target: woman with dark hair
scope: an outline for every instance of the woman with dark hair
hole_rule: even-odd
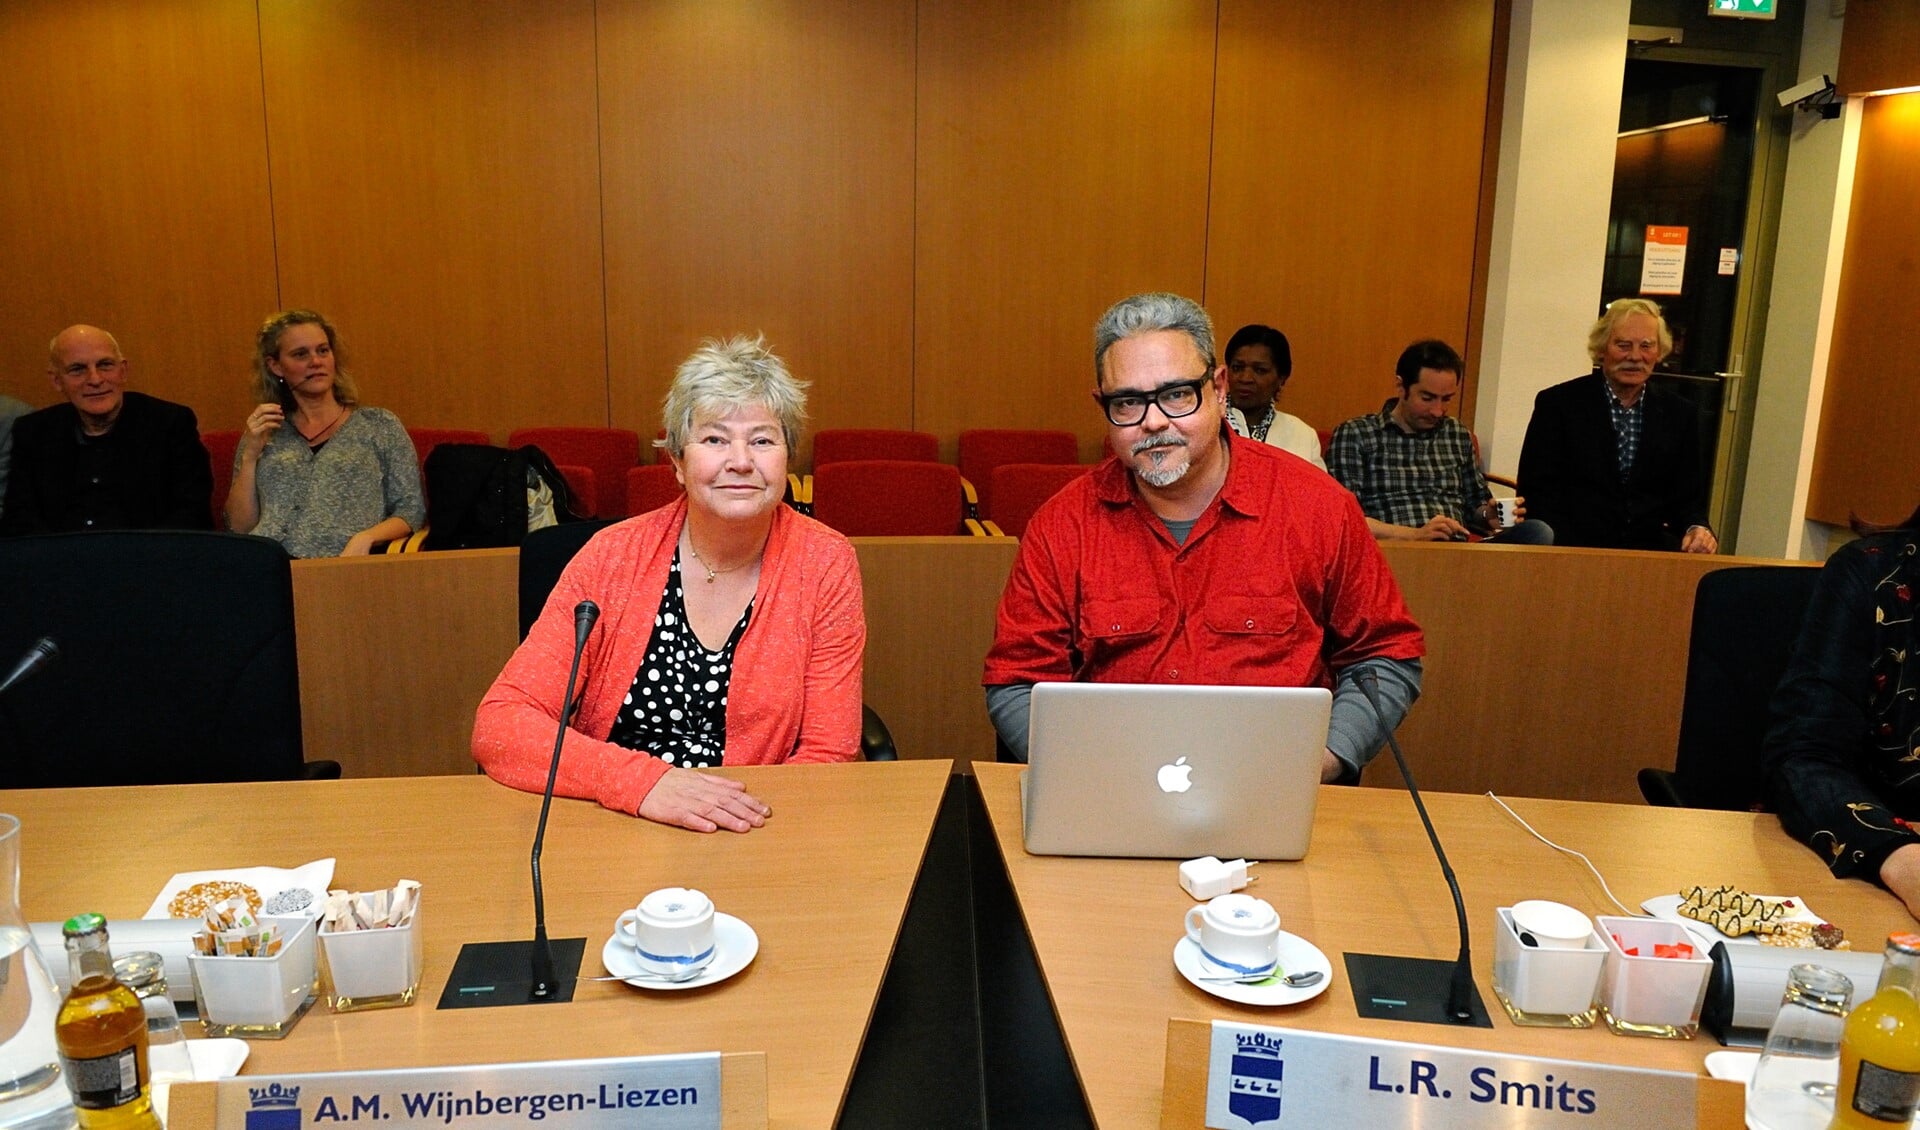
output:
[[[1292,362],[1289,341],[1281,331],[1262,324],[1249,324],[1236,331],[1229,340],[1224,355],[1229,372],[1229,424],[1236,433],[1290,452],[1326,471],[1317,432],[1302,420],[1279,410],[1275,403],[1291,374]]]
[[[1773,725],[1763,746],[1762,761],[1767,797],[1787,831],[1823,855],[1834,875],[1879,881],[1920,918],[1920,833],[1910,821],[1920,821],[1920,632],[1916,632],[1915,591],[1920,588],[1920,508],[1894,527],[1854,526],[1863,536],[1835,551],[1821,571],[1793,658],[1772,701]]]
[[[425,507],[417,457],[408,434],[391,411],[360,406],[353,381],[344,368],[333,326],[317,312],[296,309],[278,313],[265,322],[256,336],[254,391],[259,402],[249,415],[235,457],[232,483],[225,506],[228,528],[280,540],[290,555],[299,558],[366,555],[375,544],[407,536],[425,523]]]

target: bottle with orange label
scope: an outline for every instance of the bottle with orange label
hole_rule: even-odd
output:
[[[1855,1008],[1847,1019],[1841,1046],[1840,1076],[1831,1130],[1885,1130],[1889,1125],[1907,1126],[1920,1106],[1920,999],[1920,934],[1902,933],[1888,937],[1885,961],[1875,996]]]

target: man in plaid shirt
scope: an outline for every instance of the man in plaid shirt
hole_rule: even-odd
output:
[[[1476,460],[1472,433],[1446,412],[1460,390],[1464,365],[1456,351],[1440,340],[1423,340],[1406,347],[1394,368],[1400,394],[1379,413],[1346,421],[1335,430],[1328,454],[1329,473],[1357,497],[1372,533],[1379,540],[1496,540],[1509,544],[1551,545],[1552,529],[1538,520],[1526,520],[1502,530],[1498,509]],[[1516,516],[1524,517],[1524,499],[1515,499]]]

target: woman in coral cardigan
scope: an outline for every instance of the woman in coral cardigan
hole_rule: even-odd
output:
[[[758,339],[706,343],[682,364],[664,403],[665,449],[686,492],[681,501],[602,530],[568,565],[533,628],[483,699],[477,714],[471,750],[494,780],[531,792],[544,789],[574,638],[574,606],[589,598],[604,610],[582,658],[580,704],[566,733],[555,791],[656,821],[700,831],[747,831],[764,823],[771,810],[735,781],[702,771],[713,766],[857,760],[861,715],[861,669],[865,630],[860,579],[853,549],[843,536],[783,505],[788,459],[804,418],[804,387]]]

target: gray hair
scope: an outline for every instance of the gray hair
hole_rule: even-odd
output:
[[[1164,292],[1155,292],[1131,296],[1116,303],[1103,314],[1095,327],[1094,348],[1096,388],[1101,384],[1105,356],[1110,348],[1120,340],[1154,332],[1175,331],[1188,336],[1204,359],[1209,372],[1216,367],[1212,321],[1200,305],[1182,296]]]
[[[1589,330],[1588,345],[1590,358],[1597,366],[1601,362],[1607,346],[1620,322],[1633,315],[1645,315],[1653,319],[1656,325],[1658,360],[1663,360],[1672,352],[1672,338],[1660,306],[1654,301],[1637,297],[1615,299],[1607,305],[1602,314]]]
[[[680,365],[664,399],[662,411],[665,436],[653,443],[677,458],[682,455],[697,416],[722,417],[750,404],[767,408],[780,423],[789,453],[797,447],[806,417],[806,382],[793,378],[784,362],[768,348],[762,335],[750,339],[742,335],[723,340],[708,339]]]

